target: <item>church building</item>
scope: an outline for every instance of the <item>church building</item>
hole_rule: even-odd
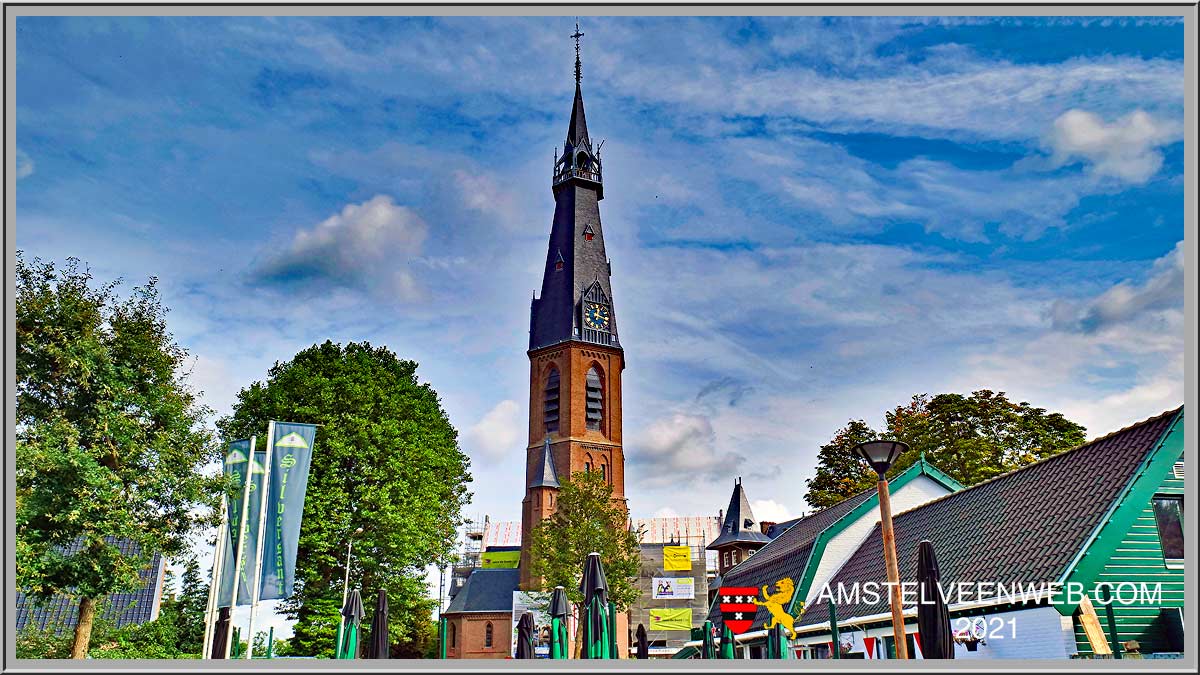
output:
[[[577,28],[576,35],[575,90],[566,137],[553,165],[551,187],[555,205],[540,293],[532,299],[528,351],[530,365],[529,426],[522,507],[520,563],[515,575],[476,570],[443,614],[447,622],[448,657],[506,657],[512,621],[502,613],[511,610],[511,590],[541,591],[539,581],[531,576],[530,534],[536,525],[554,513],[561,482],[577,471],[595,471],[612,486],[614,498],[625,503],[622,434],[621,378],[625,363],[619,334],[599,206],[604,194],[601,148],[590,138],[584,108]],[[621,654],[628,647],[628,618],[620,613],[615,630]]]

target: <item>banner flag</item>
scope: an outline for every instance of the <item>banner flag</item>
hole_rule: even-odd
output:
[[[652,577],[652,599],[694,599],[694,577]]]
[[[251,605],[252,584],[257,570],[257,560],[258,542],[261,535],[259,528],[262,505],[261,492],[266,475],[267,453],[265,449],[255,449],[253,461],[249,463],[250,481],[248,485],[249,497],[243,535],[245,542],[242,558],[241,572],[238,587],[237,605]]]
[[[223,468],[224,473],[231,478],[236,489],[232,494],[226,495],[227,528],[223,556],[224,563],[221,574],[216,607],[230,607],[234,603],[232,598],[235,573],[235,563],[239,539],[239,530],[242,522],[243,488],[248,467],[251,442],[248,438],[229,442]]]
[[[263,536],[264,542],[259,599],[282,599],[290,596],[293,589],[298,542],[316,431],[316,425],[274,421],[269,441],[267,511]]]
[[[679,546],[664,546],[663,551],[664,571],[688,571],[692,569],[690,555],[690,547],[685,545]]]
[[[665,630],[688,631],[692,630],[692,608],[653,608],[648,610],[649,616],[649,630]]]

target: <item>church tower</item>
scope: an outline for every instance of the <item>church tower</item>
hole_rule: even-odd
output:
[[[555,207],[540,294],[532,300],[528,357],[530,361],[529,433],[527,448],[526,492],[522,507],[521,589],[534,591],[529,562],[530,533],[537,523],[553,514],[559,483],[579,471],[597,471],[613,488],[614,498],[625,501],[622,440],[621,376],[625,364],[617,327],[617,321],[599,209],[604,193],[600,149],[589,137],[580,82],[579,31],[576,27],[575,93],[566,138],[553,166],[552,185]]]

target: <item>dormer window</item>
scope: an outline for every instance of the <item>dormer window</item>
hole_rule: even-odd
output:
[[[583,235],[586,241],[591,241],[594,239],[595,233],[591,225],[587,224],[583,232]]]
[[[560,251],[556,251],[556,258],[554,266],[555,271],[563,271],[565,263]]]

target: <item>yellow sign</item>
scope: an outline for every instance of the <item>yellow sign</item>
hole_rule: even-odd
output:
[[[663,553],[664,571],[687,571],[692,569],[689,546],[663,546]]]
[[[692,608],[654,608],[649,610],[649,630],[667,630],[690,631],[692,627]]]
[[[518,568],[520,557],[520,551],[496,551],[494,552],[483,552],[481,555],[481,567],[490,569],[501,568]]]

